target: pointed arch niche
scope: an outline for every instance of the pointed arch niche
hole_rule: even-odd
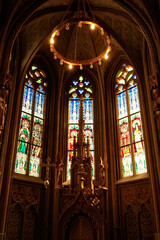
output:
[[[96,92],[95,83],[91,76],[82,71],[75,73],[68,81],[67,81],[65,89],[66,94],[65,105],[66,127],[65,125],[66,133],[66,143],[65,147],[66,149],[66,153],[65,155],[67,159],[66,164],[66,173],[67,171],[66,178],[68,180],[70,180],[71,158],[72,160],[73,150],[73,144],[74,136],[77,137],[79,126],[79,97],[82,95],[84,98],[83,106],[84,114],[84,120],[85,122],[84,131],[87,142],[87,136],[89,137],[90,149],[92,169],[92,179],[95,179],[95,158],[96,160],[95,153],[95,110]]]
[[[32,64],[28,69],[25,76],[25,80],[23,94],[21,113],[18,136],[17,148],[14,173],[36,177],[40,177],[41,173],[40,164],[42,160],[43,146],[44,128],[45,120],[46,100],[47,86],[46,73],[39,66]]]
[[[133,67],[131,64],[123,63],[119,68],[116,73],[114,80],[114,90],[116,109],[117,134],[119,166],[120,166],[120,176],[121,178],[138,175],[140,174],[147,173],[147,169],[146,158],[144,137],[143,130],[143,123],[141,115],[141,104],[139,96],[139,90],[137,82],[137,76]]]

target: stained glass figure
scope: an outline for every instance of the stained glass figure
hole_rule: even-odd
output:
[[[145,156],[144,147],[144,142],[142,141],[143,142],[135,143],[134,148],[134,153],[136,168],[136,174],[139,174],[147,172],[146,160]]]
[[[29,175],[32,176],[39,177],[40,166],[41,152],[41,147],[36,147],[38,146],[31,145],[31,153],[30,157],[29,170]]]
[[[68,140],[68,150],[73,150],[73,146],[74,138],[74,136],[77,141],[78,130],[79,132],[79,126],[77,125],[69,125]]]
[[[140,109],[138,93],[138,87],[135,81],[136,77],[137,78],[133,68],[131,65],[123,64],[117,73],[115,83],[117,93],[118,117],[118,122],[120,135],[120,140],[121,154],[120,154],[122,170],[122,176],[125,177],[143,173],[147,172],[144,144],[142,127],[142,123],[140,113]],[[134,168],[133,166],[134,163]]]
[[[17,173],[26,174],[27,160],[27,156],[28,144],[20,141],[18,141],[17,152],[16,157],[15,168],[15,172]],[[24,146],[22,150],[22,146],[24,143],[25,147]]]
[[[29,174],[30,176],[39,177],[40,175],[40,167],[42,148],[43,126],[44,121],[45,95],[45,89],[44,89],[47,85],[45,78],[46,77],[45,73],[36,66],[31,66],[31,67],[26,74],[26,82],[24,88],[22,107],[20,124],[18,138],[17,152],[16,157],[15,168],[15,172],[21,174]]]
[[[142,131],[142,127],[140,113],[139,113],[132,115],[131,118],[132,134],[134,144],[136,142],[142,141],[143,136]]]
[[[123,146],[130,144],[130,140],[129,129],[128,122],[128,118],[124,118],[124,119],[119,120],[120,134],[120,145]]]
[[[133,174],[132,158],[131,157],[131,150],[130,146],[128,146],[121,148],[122,166],[123,176],[123,177],[132,176]]]
[[[93,136],[94,138],[93,129],[93,125],[85,125],[84,128],[84,132],[86,141],[87,143],[87,135],[89,137],[89,141],[90,147],[89,148],[90,150],[94,150],[94,140]]]

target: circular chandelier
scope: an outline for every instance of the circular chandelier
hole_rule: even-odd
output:
[[[97,62],[100,66],[103,59],[108,59],[108,55],[111,50],[111,43],[110,38],[108,34],[100,25],[96,23],[96,20],[93,14],[90,6],[88,0],[86,5],[84,0],[82,2],[78,0],[78,11],[74,13],[74,15],[71,19],[64,20],[74,0],[71,0],[68,8],[62,20],[53,30],[51,34],[50,43],[50,50],[53,54],[54,59],[59,59],[60,65],[67,64],[71,70],[73,66],[78,66],[82,71],[83,66],[90,65],[90,68],[93,68],[93,64]],[[89,10],[89,15],[86,10],[87,6]],[[67,45],[67,50],[63,47]]]

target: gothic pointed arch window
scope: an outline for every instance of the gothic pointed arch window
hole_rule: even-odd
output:
[[[93,180],[95,176],[94,149],[94,117],[93,110],[94,112],[93,103],[94,99],[93,98],[94,88],[94,84],[89,77],[84,74],[78,74],[77,76],[70,81],[67,88],[68,92],[67,93],[69,97],[68,100],[68,131],[67,162],[67,180],[71,180],[71,164],[73,153],[73,147],[74,135],[77,141],[77,137],[79,129],[79,100],[80,96],[83,96],[83,103],[84,123],[84,132],[87,143],[87,135],[89,138],[89,143],[90,145],[89,150],[91,159],[92,171],[92,178]]]
[[[137,77],[133,68],[131,65],[123,64],[121,68],[118,71],[116,75],[115,82],[117,113],[117,119],[119,142],[119,153],[121,173],[121,177],[125,177],[130,176],[141,174],[147,172],[146,160],[144,140],[143,129],[143,125],[141,115],[141,110],[139,98],[138,86],[136,81]]]
[[[25,82],[24,87],[22,104],[20,121],[19,128],[18,138],[17,149],[15,164],[15,173],[32,176],[36,177],[40,177],[40,165],[42,157],[43,146],[42,142],[43,142],[45,114],[46,92],[47,85],[45,72],[37,66],[32,65],[28,70],[25,76]]]

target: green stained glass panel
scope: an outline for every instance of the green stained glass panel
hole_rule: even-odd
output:
[[[129,146],[124,146],[126,147],[122,147],[121,150],[122,165],[122,169],[123,177],[132,176],[133,174],[132,158],[131,157],[131,147]]]
[[[18,139],[23,142],[28,142],[29,140],[30,135],[31,121],[31,116],[28,114],[22,112],[21,117],[19,131],[19,135]],[[26,150],[21,148],[21,151],[26,152],[24,151]]]
[[[31,146],[31,152],[30,156],[29,169],[29,174],[30,176],[39,177],[40,175],[40,167],[41,151],[41,147],[36,146],[32,145]]]
[[[141,142],[135,143],[134,146],[134,153],[136,168],[136,174],[146,173],[147,171],[146,161],[144,149],[144,143],[143,141]]]
[[[15,168],[15,172],[18,173],[22,174],[26,174],[27,160],[28,144],[28,143],[22,141],[18,141],[17,152],[16,157]]]

